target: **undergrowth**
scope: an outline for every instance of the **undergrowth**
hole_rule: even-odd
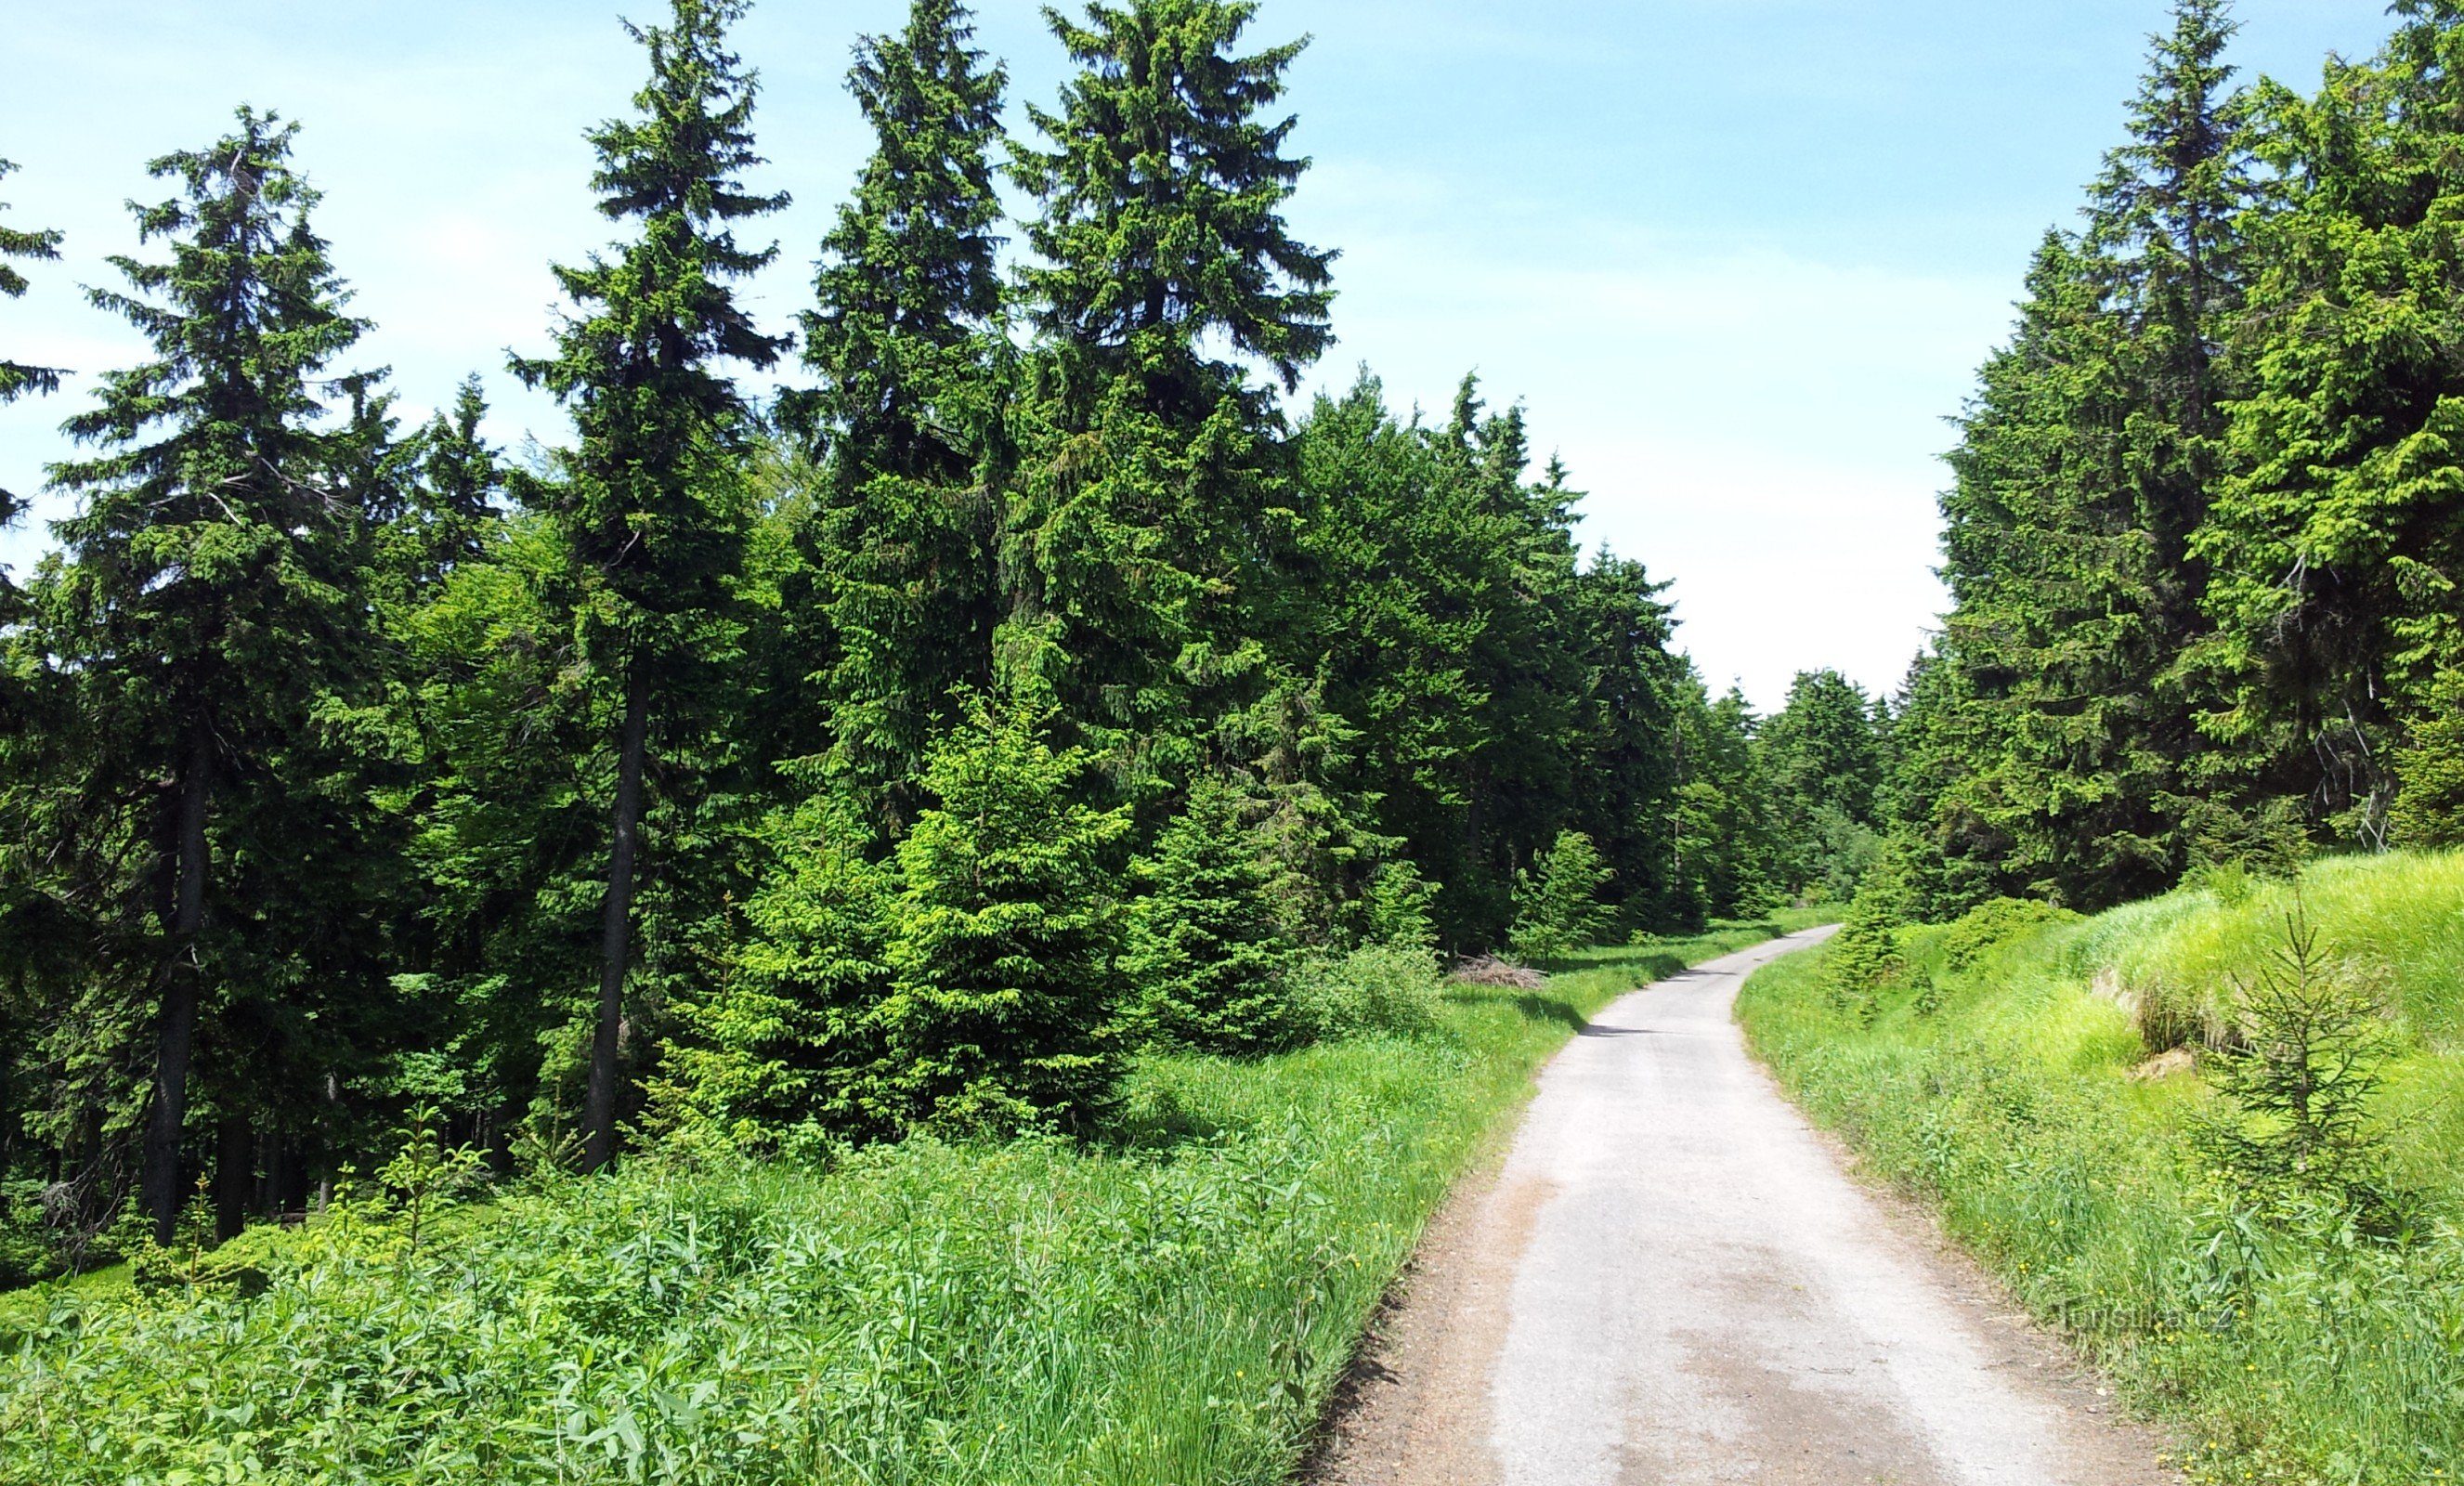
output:
[[[816,1167],[671,1153],[605,1179],[553,1179],[422,1217],[416,1244],[395,1206],[346,1202],[301,1231],[243,1238],[252,1284],[48,1285],[0,1300],[0,1482],[545,1482],[1147,1483],[1270,1483],[1287,1474],[1367,1317],[1445,1191],[1572,1029],[1623,990],[1811,919],[1570,955],[1542,991],[1447,987],[1419,1036],[1370,1035],[1257,1061],[1156,1057],[1136,1068],[1101,1141],[966,1147],[917,1140]],[[1327,988],[1329,1018],[1375,1019],[1380,1006],[1425,1004],[1394,989],[1347,984]]]
[[[2311,1486],[2389,1486],[2453,1478],[2464,1465],[2464,1177],[2457,1143],[2458,1033],[2464,1021],[2464,858],[2394,857],[2322,863],[2297,886],[2244,879],[2196,888],[2083,921],[1996,907],[1959,925],[1902,930],[1891,972],[1847,1005],[1823,956],[1782,962],[1756,974],[1739,1003],[1752,1043],[1809,1109],[1853,1140],[1873,1166],[1935,1202],[1952,1232],[1998,1270],[2034,1312],[2074,1337],[2113,1372],[2138,1407],[2175,1424],[2194,1480]],[[2367,1045],[2366,1124],[2353,1126],[2350,1147],[2394,1204],[2352,1199],[2350,1172],[2294,1149],[2312,1137],[2269,1101],[2300,1068],[2275,1045],[2290,990],[2330,974],[2366,990],[2365,1000],[2324,1002],[2337,1019],[2313,1052],[2333,1060],[2356,1038]],[[2269,1131],[2289,1158],[2271,1164],[2241,1136],[2219,1145],[2218,1129]]]

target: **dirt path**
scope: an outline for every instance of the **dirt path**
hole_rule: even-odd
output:
[[[2098,1388],[1913,1213],[1850,1180],[1840,1149],[1807,1125],[1748,1055],[1730,1011],[1746,974],[1770,959],[1820,939],[1817,930],[1714,962],[1616,1002],[1552,1062],[1500,1173],[1462,1194],[1431,1230],[1400,1304],[1382,1321],[1308,1479],[1321,1486],[1657,1486],[1746,1482],[1791,1486],[2156,1486],[2179,1479],[2156,1465],[2157,1438],[2109,1418]]]

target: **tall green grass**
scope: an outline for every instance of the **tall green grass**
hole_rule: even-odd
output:
[[[1845,1132],[1878,1169],[1936,1201],[1949,1228],[1998,1270],[2035,1313],[2069,1332],[2109,1366],[2140,1407],[2178,1424],[2193,1478],[2213,1482],[2408,1483],[2452,1479],[2464,1464],[2464,1181],[2456,1101],[2464,1007],[2464,858],[2443,856],[2329,861],[2294,885],[2230,880],[2086,920],[2024,928],[1953,970],[1954,928],[1905,931],[1903,970],[1875,1005],[1835,995],[1819,956],[1781,963],[1754,977],[1740,1009],[1754,1045],[1816,1117]],[[2409,1241],[2374,1241],[2328,1203],[2270,1215],[2207,1172],[2195,1152],[2191,1123],[2210,1095],[2200,1078],[2150,1057],[2232,1018],[2234,989],[2286,935],[2285,915],[2299,908],[2332,951],[2365,966],[2387,985],[2403,1049],[2378,1110],[2420,1218]]]
[[[1449,988],[1422,1036],[1356,1038],[1259,1062],[1158,1058],[1135,1072],[1104,1142],[964,1148],[918,1140],[819,1169],[717,1160],[640,1160],[610,1180],[551,1180],[451,1213],[410,1251],[401,1225],[347,1209],[289,1236],[254,1238],[263,1293],[178,1285],[153,1294],[56,1286],[0,1300],[0,1482],[571,1482],[1270,1483],[1287,1475],[1369,1314],[1449,1186],[1525,1095],[1533,1070],[1600,1004],[1671,969],[1761,941],[1781,924],[1576,955],[1541,992]]]

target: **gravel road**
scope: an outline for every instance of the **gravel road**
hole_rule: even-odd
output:
[[[1852,1181],[1838,1147],[1810,1127],[1748,1054],[1730,1012],[1751,969],[1820,939],[1816,930],[1716,961],[1617,1001],[1553,1060],[1499,1174],[1458,1198],[1430,1231],[1399,1305],[1382,1320],[1307,1479],[1324,1486],[1668,1486],[1741,1482],[1793,1486],[2156,1486],[2179,1479],[2158,1466],[2159,1439],[2110,1417],[2098,1387],[1910,1210]]]

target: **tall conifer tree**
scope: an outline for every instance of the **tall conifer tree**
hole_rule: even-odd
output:
[[[2198,734],[2186,658],[2201,634],[2205,571],[2190,550],[2219,470],[2227,369],[2220,353],[2242,289],[2241,248],[2250,198],[2249,147],[2222,53],[2233,32],[2224,0],[2179,0],[2171,32],[2155,38],[2149,72],[2130,111],[2130,135],[2093,191],[2084,235],[2049,235],[2029,277],[2030,297],[2013,343],[1988,365],[1951,461],[1958,481],[1945,499],[1947,574],[1957,601],[1944,637],[1945,653],[1967,673],[1956,693],[1989,714],[1976,737],[1995,740],[1937,806],[1981,814],[2009,851],[1991,865],[2003,892],[2034,892],[2091,908],[2166,888],[2186,865]]]
[[[555,359],[516,361],[517,372],[570,407],[581,438],[557,481],[527,483],[527,496],[558,524],[573,562],[583,650],[615,691],[616,773],[602,939],[602,968],[583,1117],[586,1165],[601,1168],[614,1155],[626,981],[630,968],[639,831],[655,713],[674,713],[709,680],[702,656],[726,643],[731,580],[741,568],[747,517],[735,467],[747,409],[724,364],[773,365],[785,342],[759,332],[728,285],[771,263],[777,250],[741,248],[732,225],[782,208],[786,197],[748,192],[737,178],[760,162],[749,129],[758,82],[726,47],[726,31],[747,9],[746,0],[673,0],[670,25],[627,30],[648,52],[652,76],[634,99],[636,117],[604,123],[587,136],[600,163],[592,180],[603,216],[640,224],[638,233],[607,257],[556,273],[580,312],[561,326]]]
[[[815,309],[804,317],[804,362],[822,377],[819,392],[790,403],[828,444],[827,491],[810,542],[837,659],[826,679],[837,758],[860,795],[889,811],[893,830],[910,812],[907,783],[920,769],[933,735],[954,720],[953,688],[988,686],[998,604],[994,546],[1006,342],[1000,334],[1001,211],[995,182],[1004,73],[972,46],[971,13],[956,0],[915,0],[904,33],[864,39],[847,84],[876,136],[876,148],[825,244]]]
[[[296,127],[243,108],[234,132],[207,149],[155,160],[150,173],[180,182],[181,195],[137,213],[143,238],[169,240],[168,262],[113,259],[137,293],[92,292],[95,304],[125,317],[152,344],[157,360],[104,378],[97,407],[70,421],[73,435],[110,452],[52,470],[54,483],[83,497],[79,514],[58,525],[68,562],[50,602],[58,643],[75,645],[81,714],[107,759],[87,783],[96,818],[127,808],[150,809],[154,862],[133,893],[151,903],[158,926],[149,994],[156,1000],[155,1077],[144,1147],[143,1200],[166,1240],[180,1201],[180,1161],[199,1010],[214,969],[209,919],[233,847],[217,841],[217,814],[236,798],[264,787],[275,757],[303,729],[320,681],[347,664],[365,608],[352,600],[361,515],[334,476],[347,434],[319,434],[317,374],[362,333],[308,217],[317,198],[288,164]]]
[[[1012,568],[1033,579],[1021,613],[1045,639],[1070,722],[1115,741],[1133,735],[1165,752],[1239,702],[1220,692],[1256,672],[1244,649],[1271,601],[1290,501],[1279,414],[1237,365],[1209,356],[1212,344],[1266,363],[1287,387],[1330,342],[1331,255],[1291,235],[1282,212],[1308,163],[1285,153],[1293,120],[1267,121],[1300,42],[1243,55],[1236,49],[1257,8],[1246,0],[1133,0],[1125,5],[1089,4],[1083,24],[1048,10],[1045,18],[1083,69],[1064,89],[1059,113],[1030,110],[1051,147],[1021,150],[1015,176],[1044,208],[1027,235],[1041,261],[1023,270],[1023,288],[1050,353],[1040,361],[1022,493],[1011,521]]]
[[[2259,239],[2263,259],[2251,286],[2239,350],[2250,383],[2232,414],[2232,467],[2193,550],[2214,574],[2206,603],[2218,631],[2206,655],[2224,684],[2206,726],[2268,796],[2305,799],[2307,819],[2368,849],[2384,845],[2394,759],[2408,735],[2438,721],[2442,673],[2464,666],[2464,394],[2457,325],[2464,320],[2464,251],[2453,227],[2464,199],[2464,11],[2448,0],[2402,0],[2399,28],[2374,64],[2332,64],[2316,98],[2270,95],[2267,152],[2280,181]]]

